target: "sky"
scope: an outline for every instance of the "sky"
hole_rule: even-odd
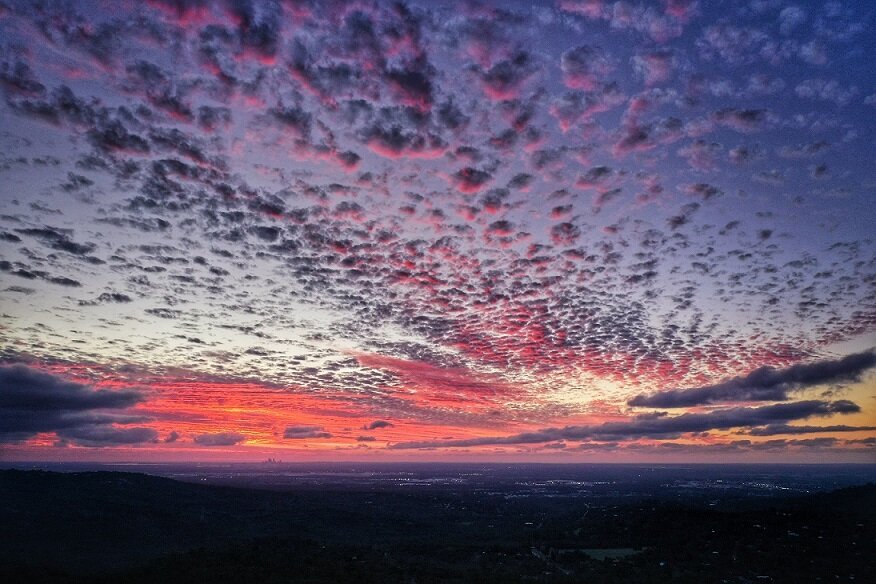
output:
[[[876,145],[876,7],[869,2],[715,1],[378,2],[191,0],[41,2],[1,0],[0,19],[0,460],[166,461],[241,460],[756,462],[876,462]]]

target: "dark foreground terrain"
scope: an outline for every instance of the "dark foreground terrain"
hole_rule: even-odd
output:
[[[425,480],[415,473],[395,473],[386,484],[374,480],[346,479],[342,472],[321,478],[318,473],[284,473],[267,469],[243,481],[260,488],[241,488],[238,473],[195,473],[187,478],[200,484],[137,473],[0,470],[0,582],[124,582],[201,583],[230,582],[670,582],[876,582],[876,483],[833,490],[784,487],[769,483],[683,477],[669,480],[659,473],[646,480],[614,480],[608,473],[603,480],[556,479],[455,471],[440,479]],[[285,482],[264,477],[294,477]]]

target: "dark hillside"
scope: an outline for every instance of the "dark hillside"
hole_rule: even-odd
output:
[[[111,472],[59,473],[35,471],[0,471],[0,580],[6,582],[396,582],[579,582],[848,582],[876,581],[873,554],[876,544],[876,484],[805,496],[727,500],[715,509],[699,499],[689,505],[670,500],[618,496],[614,498],[559,497],[536,493],[522,497],[471,489],[364,490],[352,484],[348,489],[269,491],[192,484],[140,474]]]

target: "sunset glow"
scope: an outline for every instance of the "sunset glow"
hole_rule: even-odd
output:
[[[3,0],[0,11],[0,459],[56,461],[343,460],[386,461],[706,461],[875,462],[876,449],[876,78],[872,40],[876,7],[863,3],[645,1],[445,2],[184,0],[45,2]]]

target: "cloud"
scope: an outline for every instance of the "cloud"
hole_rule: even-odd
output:
[[[531,444],[564,440],[627,441],[642,438],[667,439],[687,433],[757,426],[778,422],[859,412],[861,407],[847,400],[827,401],[809,400],[804,401],[751,408],[747,407],[729,408],[706,413],[687,413],[676,416],[668,416],[664,414],[647,414],[623,421],[583,426],[568,426],[561,428],[550,428],[508,436],[439,441],[418,441],[394,443],[389,447],[395,449],[407,449],[449,447],[454,448],[493,445]]]
[[[21,61],[17,61],[13,64],[8,62],[0,63],[0,87],[7,96],[12,95],[16,96],[33,97],[42,96],[45,92],[45,86],[36,79],[30,67],[25,63]]]
[[[157,431],[151,428],[141,427],[123,428],[105,425],[88,425],[79,427],[64,429],[57,431],[58,437],[82,446],[113,446],[139,444],[149,442],[156,442],[158,435]]]
[[[271,108],[267,111],[267,115],[274,121],[280,124],[287,130],[291,130],[298,138],[305,139],[309,139],[311,130],[312,120],[311,114],[298,107],[294,107],[277,107]]]
[[[650,6],[625,2],[609,2],[601,0],[561,0],[557,5],[563,11],[592,20],[603,20],[608,22],[612,29],[630,29],[646,35],[658,43],[665,42],[682,34],[684,24],[688,22],[697,11],[697,2],[683,0],[672,0],[664,3],[664,9],[661,13],[656,6]]]
[[[386,72],[386,77],[390,85],[398,95],[402,103],[415,107],[423,111],[431,110],[433,99],[433,88],[432,77],[436,71],[422,58],[413,63],[406,69],[391,69]]]
[[[470,370],[463,367],[437,366],[431,363],[434,358],[420,360],[424,355],[412,360],[374,354],[358,353],[356,357],[359,364],[372,370],[381,370],[391,374],[400,386],[416,392],[409,397],[420,407],[426,407],[431,404],[444,409],[453,408],[472,417],[478,416],[477,411],[494,407],[501,401],[501,397],[513,395],[518,391],[517,387],[497,376]],[[471,344],[472,340],[466,342]]]
[[[83,256],[94,250],[95,244],[81,244],[70,240],[69,236],[51,228],[35,228],[33,229],[18,229],[17,232],[25,235],[35,237],[53,249],[66,252],[75,255]]]
[[[0,202],[0,271],[9,295],[6,350],[44,357],[68,355],[214,373],[233,369],[268,383],[301,388],[362,406],[354,428],[381,416],[407,429],[454,419],[477,435],[511,421],[533,428],[556,425],[587,405],[564,398],[567,391],[586,401],[602,383],[639,392],[698,387],[762,364],[781,369],[873,328],[873,290],[866,277],[874,245],[860,213],[875,170],[855,163],[869,144],[855,117],[866,98],[860,30],[872,25],[855,6],[836,19],[808,8],[805,22],[791,9],[735,10],[727,3],[698,13],[695,0],[604,1],[507,4],[358,2],[353,4],[228,0],[152,0],[147,6],[116,2],[111,12],[74,3],[18,3],[2,16],[7,50],[0,57],[0,91],[10,132],[0,133],[0,170],[14,190]],[[335,429],[330,419],[247,412],[271,417],[270,423],[232,427],[279,441],[290,419]],[[103,427],[137,426],[122,408],[86,411],[111,418]],[[173,403],[196,416],[211,406],[177,397]],[[228,428],[217,418],[214,425],[180,429],[186,436]],[[795,188],[811,167],[820,180],[811,190]],[[622,389],[608,397],[621,410],[633,393]],[[847,69],[812,66],[843,54]],[[356,361],[342,346],[383,357]],[[142,339],[127,329],[145,321],[150,334]],[[79,439],[99,443],[100,432],[83,429]],[[785,220],[798,204],[800,221]],[[416,349],[395,341],[416,338]],[[352,444],[356,433],[335,437]]]
[[[643,77],[646,85],[651,86],[666,81],[671,75],[675,65],[673,52],[664,48],[660,50],[650,51],[643,54],[636,55],[631,59],[631,63],[635,71]]]
[[[218,433],[206,433],[195,436],[193,441],[197,444],[205,446],[232,446],[243,442],[247,439],[243,434],[231,432],[220,432]]]
[[[790,447],[798,447],[814,449],[830,448],[834,446],[838,443],[838,439],[833,437],[818,437],[820,438],[798,439],[787,440],[785,439],[776,439],[752,443],[750,448],[754,450],[786,450]]]
[[[561,54],[561,67],[565,85],[570,88],[590,91],[594,90],[602,79],[613,70],[613,66],[607,54],[600,46],[582,45]]]
[[[610,452],[625,452],[658,456],[667,455],[701,455],[710,457],[729,455],[742,455],[753,452],[772,452],[786,454],[794,452],[824,452],[829,449],[832,453],[849,455],[872,456],[865,448],[853,449],[843,447],[857,444],[872,445],[864,440],[841,442],[833,436],[807,439],[775,439],[759,442],[747,440],[735,440],[727,442],[702,444],[671,442],[647,443],[643,444],[635,443],[620,445],[616,443],[583,443],[571,450],[577,451]]]
[[[629,400],[628,404],[632,406],[665,408],[688,407],[715,403],[741,401],[786,401],[789,393],[817,385],[833,383],[850,383],[859,381],[863,373],[876,365],[876,352],[871,350],[834,360],[826,360],[808,364],[797,364],[784,369],[777,369],[767,366],[756,369],[747,375],[733,378],[718,384],[694,388],[669,390],[650,395],[639,395]]]
[[[742,133],[752,133],[757,132],[765,128],[770,119],[769,111],[762,109],[748,109],[724,108],[713,113],[712,119],[717,123]]]
[[[322,426],[306,425],[298,425],[296,426],[290,426],[285,429],[283,435],[284,439],[300,439],[323,438],[328,438],[332,437],[332,434],[326,431]]]
[[[809,79],[802,82],[796,86],[795,91],[798,97],[806,99],[830,101],[840,107],[847,105],[858,96],[859,92],[858,88],[854,86],[848,87],[841,86],[837,81],[820,79]]]
[[[447,149],[447,143],[439,136],[433,133],[424,133],[406,129],[399,124],[385,125],[376,123],[361,132],[361,139],[373,152],[386,158],[395,159],[405,158],[420,159],[433,159],[441,157]]]
[[[131,297],[126,294],[115,292],[104,292],[99,295],[97,299],[91,301],[79,300],[79,306],[89,306],[104,303],[128,303],[132,301]]]
[[[550,232],[553,243],[557,245],[572,245],[577,241],[581,234],[580,228],[573,224],[568,222],[564,222],[556,225],[552,226]]]
[[[491,99],[497,101],[514,99],[518,97],[524,84],[535,71],[531,55],[522,51],[517,53],[510,58],[497,63],[482,73],[481,80],[485,94]]]
[[[766,426],[752,429],[745,434],[756,436],[786,435],[795,434],[802,434],[834,432],[850,432],[871,431],[876,430],[876,426],[857,426],[839,425],[817,426],[803,426],[783,424],[771,424]]]
[[[167,319],[175,319],[180,317],[183,311],[166,308],[161,307],[159,308],[155,308],[145,309],[146,313],[160,318]]]
[[[804,10],[797,6],[788,6],[790,7],[783,8],[779,14],[780,30],[781,34],[787,36],[791,34],[794,30],[806,21],[807,15]]]
[[[679,140],[683,135],[683,122],[678,118],[672,116],[647,123],[639,123],[635,116],[631,116],[624,124],[618,134],[618,140],[612,145],[611,152],[617,158],[621,158],[630,153],[650,151],[661,145],[671,144]]]
[[[0,442],[21,441],[43,432],[53,432],[76,443],[89,446],[154,441],[155,435],[143,428],[118,428],[114,424],[126,424],[143,421],[143,417],[129,413],[129,408],[146,400],[142,392],[131,390],[109,390],[95,389],[83,384],[67,381],[57,376],[20,365],[0,367]]]
[[[719,24],[706,27],[697,43],[701,58],[707,61],[719,57],[732,64],[753,61],[757,53],[770,39],[769,35],[757,28],[736,26],[729,24]]]
[[[394,427],[392,423],[384,420],[376,420],[364,426],[363,425],[363,429],[368,430],[372,430],[390,427]]]
[[[623,103],[626,98],[615,82],[607,84],[602,84],[597,89],[590,91],[575,91],[567,92],[552,101],[548,110],[550,114],[556,118],[562,131],[567,133],[575,124],[590,122],[595,115],[612,109]]]
[[[476,193],[487,185],[494,178],[489,172],[471,167],[465,167],[452,175],[451,180],[462,193]]]

